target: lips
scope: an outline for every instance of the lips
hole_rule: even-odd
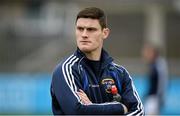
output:
[[[80,43],[92,43],[89,41],[80,41]]]

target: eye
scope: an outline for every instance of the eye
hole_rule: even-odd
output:
[[[85,29],[82,27],[77,27],[77,30],[82,31]]]
[[[98,29],[91,27],[86,29],[88,30],[86,31],[96,31]]]

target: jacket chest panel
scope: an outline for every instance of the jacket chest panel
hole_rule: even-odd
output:
[[[88,70],[87,68],[82,70],[82,76],[81,74],[82,78],[83,86],[84,91],[88,94],[89,97],[90,95],[91,100],[96,102],[97,103],[98,103],[102,102],[107,101],[105,102],[110,101],[108,102],[112,101],[113,97],[111,91],[111,86],[113,85],[117,85],[117,84],[115,79],[117,75],[115,72],[114,74],[112,73],[108,70],[102,70],[101,72],[101,76],[100,74],[98,78],[91,70]]]

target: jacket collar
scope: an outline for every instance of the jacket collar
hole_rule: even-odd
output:
[[[102,50],[101,55],[101,59],[102,65],[101,63],[102,68],[104,68],[113,61],[113,58],[110,56],[109,55],[103,48]],[[84,57],[85,58],[87,58],[83,52],[78,48],[77,49],[75,52],[75,55],[80,58],[80,59]]]

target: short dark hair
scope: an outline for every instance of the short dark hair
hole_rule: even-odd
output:
[[[107,19],[105,14],[104,11],[99,8],[93,7],[90,7],[86,8],[80,11],[77,16],[76,19],[76,23],[78,19],[81,18],[85,18],[98,19],[102,29],[107,27]]]

